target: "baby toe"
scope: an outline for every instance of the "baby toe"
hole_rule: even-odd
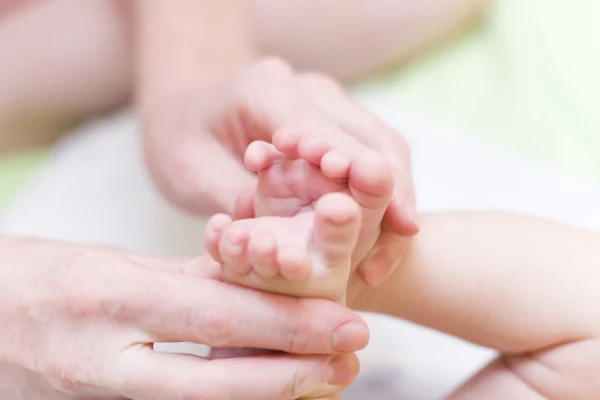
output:
[[[249,234],[248,229],[240,224],[235,223],[223,232],[219,248],[220,255],[223,260],[224,267],[231,271],[239,274],[243,274],[249,272],[250,268],[247,258],[247,245]]]
[[[360,229],[361,218],[360,209],[356,203],[349,196],[339,193],[333,193],[322,197],[316,204],[315,217],[313,236],[313,244],[326,267],[335,267],[341,263],[345,265],[350,261],[353,250],[356,245]]]
[[[347,179],[349,176],[351,164],[350,160],[339,152],[333,150],[328,152],[322,157],[321,162],[320,168],[323,174],[327,177],[331,179]]]
[[[311,274],[310,266],[308,260],[306,247],[303,247],[291,245],[282,245],[277,251],[277,261],[281,275],[286,279],[293,281],[303,281],[309,278]]]
[[[300,140],[298,147],[298,151],[301,157],[301,158],[315,166],[320,167],[322,158],[325,154],[331,150],[331,146],[329,142],[323,138],[318,136],[312,135],[304,135]]]
[[[223,232],[232,223],[232,219],[228,216],[224,214],[217,214],[210,218],[205,229],[204,238],[204,242],[206,249],[214,260],[220,263],[224,263],[220,253],[219,248]]]
[[[245,153],[244,160],[245,165],[250,171],[257,172],[261,171],[270,167],[278,161],[282,160],[285,158],[283,154],[276,149],[272,144],[261,141],[255,141],[249,145]]]
[[[275,132],[272,138],[272,142],[276,149],[282,153],[289,160],[295,160],[300,157],[298,151],[298,145],[300,141],[300,136],[298,132],[294,129],[282,129]]]
[[[248,258],[255,272],[260,276],[264,278],[273,278],[279,274],[276,261],[276,241],[272,234],[268,232],[261,232],[259,231],[249,239],[248,250]]]

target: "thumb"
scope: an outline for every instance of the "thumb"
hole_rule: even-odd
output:
[[[383,283],[387,279],[401,263],[405,256],[408,250],[411,238],[398,235],[390,231],[383,231],[372,249],[358,267],[358,273],[366,284],[372,286],[377,286]]]

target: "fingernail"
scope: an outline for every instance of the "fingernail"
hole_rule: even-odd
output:
[[[354,352],[363,349],[368,344],[369,336],[369,330],[365,325],[354,322],[349,322],[337,328],[332,335],[330,342],[330,346],[333,351],[340,352]]]
[[[346,354],[332,358],[328,366],[327,384],[333,386],[340,386],[350,384],[354,379],[358,371],[358,363],[356,357],[348,357]]]

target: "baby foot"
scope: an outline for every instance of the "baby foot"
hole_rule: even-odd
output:
[[[222,276],[225,281],[262,290],[300,297],[321,297],[344,304],[354,256],[359,261],[372,246],[379,235],[381,220],[391,198],[393,189],[392,171],[380,156],[354,142],[336,144],[339,151],[333,151],[333,145],[317,138],[302,139],[293,132],[276,132],[272,145],[262,142],[254,142],[246,151],[245,162],[247,167],[258,174],[258,185],[250,196],[240,195],[236,214],[254,218],[233,222],[227,215],[217,215],[210,220],[205,235],[206,246],[212,257],[222,264]],[[210,356],[215,358],[239,356],[241,349],[214,349]],[[251,355],[258,350],[250,350]]]
[[[361,211],[357,204],[347,195],[340,193],[331,193],[323,196],[314,204],[314,212],[305,212],[289,217],[263,217],[232,222],[228,216],[220,215],[213,217],[208,224],[205,239],[207,249],[213,258],[222,264],[222,276],[225,281],[267,291],[300,297],[319,297],[341,302],[345,301],[346,288],[351,268],[351,255],[357,241],[360,230],[361,218]]]
[[[254,142],[248,148],[245,155],[245,163],[248,169],[258,174],[258,184],[253,196],[254,213],[256,217],[267,216],[292,216],[311,209],[313,203],[326,193],[337,192],[347,193],[360,205],[362,216],[362,225],[358,245],[354,254],[354,260],[360,260],[372,246],[380,233],[382,219],[393,193],[393,176],[391,167],[382,156],[352,139],[339,143],[332,143],[321,137],[306,135],[302,137],[292,130],[276,132],[272,139],[273,145],[263,142]]]

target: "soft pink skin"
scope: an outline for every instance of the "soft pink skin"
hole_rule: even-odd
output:
[[[293,217],[261,217],[233,222],[226,220],[223,215],[207,226],[210,231],[205,235],[210,241],[207,246],[222,262],[222,275],[225,280],[236,284],[299,297],[318,297],[344,302],[347,284],[351,268],[351,256],[357,240],[360,228],[360,209],[346,194],[333,193],[324,196],[316,203],[315,210],[299,214]],[[228,224],[224,229],[219,230],[219,225],[222,221]],[[311,261],[319,259],[318,265]]]
[[[179,115],[185,111],[186,116],[179,119],[181,126],[169,126],[169,136],[162,134],[166,128],[152,123],[150,116],[144,126],[144,141],[149,168],[158,187],[172,203],[194,213],[224,212],[239,219],[255,216],[251,202],[242,200],[235,204],[240,192],[249,192],[257,183],[256,177],[248,171],[241,162],[249,145],[257,140],[275,144],[276,136],[286,132],[295,132],[316,157],[321,143],[310,143],[316,138],[326,138],[326,144],[351,160],[358,154],[368,153],[369,149],[383,156],[391,165],[394,192],[383,217],[383,230],[375,246],[377,251],[384,245],[395,249],[404,247],[397,245],[418,231],[407,148],[400,136],[374,116],[351,101],[335,81],[317,74],[298,74],[281,60],[267,59],[246,68],[219,84],[208,87],[200,94],[193,95],[183,110],[164,109],[147,109],[145,115],[156,115],[173,112]],[[359,268],[360,275],[370,284],[376,284],[385,278],[394,264],[381,262],[370,254]],[[325,158],[325,168],[338,168],[336,159]]]
[[[346,308],[325,300],[294,299],[232,286],[220,281],[218,267],[208,256],[195,259],[168,259],[140,256],[117,249],[79,246],[56,242],[1,238],[0,243],[0,258],[5,266],[0,272],[0,318],[4,323],[0,336],[0,391],[3,399],[19,399],[18,394],[28,393],[26,398],[63,399],[79,398],[94,399],[136,399],[204,398],[217,400],[234,398],[269,399],[332,396],[355,378],[358,368],[354,355],[335,355],[355,351],[366,345],[368,331],[360,317]],[[315,356],[276,355],[209,361],[197,357],[159,353],[152,351],[152,343],[189,341],[220,347],[263,347],[300,354],[323,354]],[[339,339],[332,335],[337,328],[348,323],[353,323]],[[328,365],[333,367],[334,381],[330,380]],[[223,371],[227,371],[225,383]]]
[[[332,142],[308,134],[302,135],[292,130],[282,130],[273,135],[273,144],[258,141],[251,144],[245,154],[245,163],[248,169],[258,174],[258,182],[255,189],[242,193],[237,203],[238,215],[248,213],[254,217],[233,222],[226,214],[212,216],[206,229],[205,244],[211,256],[222,265],[222,275],[225,281],[263,290],[301,297],[321,297],[345,303],[348,284],[353,268],[373,245],[380,234],[382,219],[391,199],[393,188],[393,171],[381,156],[352,141],[337,149]],[[210,355],[215,359],[240,356],[240,354],[260,354],[262,350],[242,349],[214,349]]]
[[[383,157],[351,140],[338,148],[325,138],[291,130],[282,130],[273,135],[273,144],[254,142],[247,148],[245,162],[248,169],[258,174],[258,183],[249,200],[244,193],[238,203],[238,208],[251,206],[254,218],[233,222],[225,215],[216,215],[208,224],[205,240],[207,248],[213,257],[223,265],[223,277],[227,281],[268,291],[303,297],[323,297],[343,302],[353,259],[355,266],[373,245],[380,234],[382,219],[391,199],[393,188],[392,170]],[[312,261],[319,255],[323,265],[313,265]]]

